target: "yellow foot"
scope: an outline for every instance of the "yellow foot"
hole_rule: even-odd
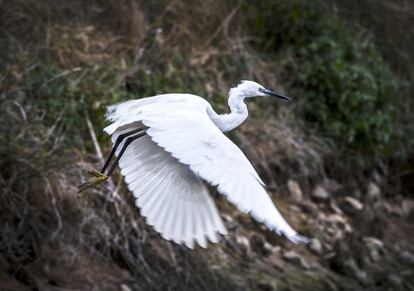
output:
[[[84,191],[89,188],[93,187],[103,182],[109,178],[110,177],[106,175],[99,172],[95,170],[91,170],[93,171],[88,171],[88,174],[94,177],[82,184],[78,186],[78,193],[80,193]]]
[[[108,176],[102,173],[95,170],[92,170],[88,171],[88,174],[94,177],[99,178],[105,177],[108,178]]]

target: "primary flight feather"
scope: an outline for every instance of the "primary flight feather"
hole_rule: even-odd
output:
[[[294,243],[307,242],[306,238],[298,234],[281,215],[266,192],[263,183],[251,164],[240,149],[222,133],[238,127],[248,116],[247,107],[243,99],[258,96],[274,96],[289,100],[289,98],[266,89],[258,83],[251,81],[243,81],[229,92],[229,101],[230,113],[218,115],[206,100],[198,96],[189,94],[168,94],[129,101],[109,107],[107,117],[111,124],[104,129],[112,138],[114,145],[113,151],[101,172],[92,172],[100,182],[112,173],[117,161],[129,189],[136,198],[136,203],[147,222],[166,239],[193,248],[195,243],[203,247],[207,247],[207,241],[218,242],[218,234],[226,234],[227,232],[213,200],[209,194],[205,182],[217,188],[218,192],[224,195],[243,212],[249,213],[258,221],[266,225],[269,229],[285,236]],[[114,153],[118,157],[108,172],[104,174]],[[79,186],[81,191],[94,184],[94,180]]]

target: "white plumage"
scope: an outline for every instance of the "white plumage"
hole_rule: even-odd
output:
[[[243,101],[247,97],[271,95],[287,99],[287,97],[274,93],[251,81],[246,81],[230,91],[229,103],[231,114],[217,115],[206,100],[198,96],[187,94],[168,94],[130,101],[109,107],[107,118],[113,123],[104,129],[112,138],[114,143],[120,134],[145,126],[147,135],[133,141],[127,148],[119,163],[121,171],[130,190],[136,198],[136,203],[147,222],[166,239],[192,248],[195,243],[203,247],[207,246],[207,239],[213,242],[218,242],[218,235],[227,233],[216,207],[203,181],[217,187],[218,192],[224,195],[243,212],[249,213],[258,221],[263,223],[270,229],[282,234],[295,243],[308,241],[293,230],[281,215],[266,192],[262,181],[242,151],[221,132],[230,130],[242,123],[247,116],[247,108]]]

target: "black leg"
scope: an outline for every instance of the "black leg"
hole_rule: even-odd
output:
[[[111,152],[105,162],[105,163],[100,172],[103,173],[107,168],[117,149],[121,142],[127,137],[144,130],[143,128],[137,128],[139,129],[132,130],[132,131],[121,134],[118,136],[112,149]]]
[[[101,172],[94,170],[88,172],[93,178],[78,186],[78,193],[82,192],[87,189],[105,181],[111,175],[120,159],[124,153],[127,147],[135,140],[145,135],[145,128],[139,128],[123,134],[119,135],[111,152]],[[125,138],[127,138],[122,148],[107,174],[105,176],[104,172],[108,166],[111,160],[120,144]]]
[[[128,137],[125,142],[115,161],[114,162],[106,175],[109,176],[111,175],[117,164],[127,148],[133,141],[145,135],[146,134],[145,131],[143,132],[141,132],[133,136]]]

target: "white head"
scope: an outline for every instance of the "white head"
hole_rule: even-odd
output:
[[[253,81],[243,80],[242,80],[240,84],[236,87],[230,89],[229,94],[230,98],[232,96],[236,96],[244,98],[254,97],[261,96],[273,96],[290,101],[292,99],[288,97],[277,93],[272,91],[265,88],[261,85]]]

